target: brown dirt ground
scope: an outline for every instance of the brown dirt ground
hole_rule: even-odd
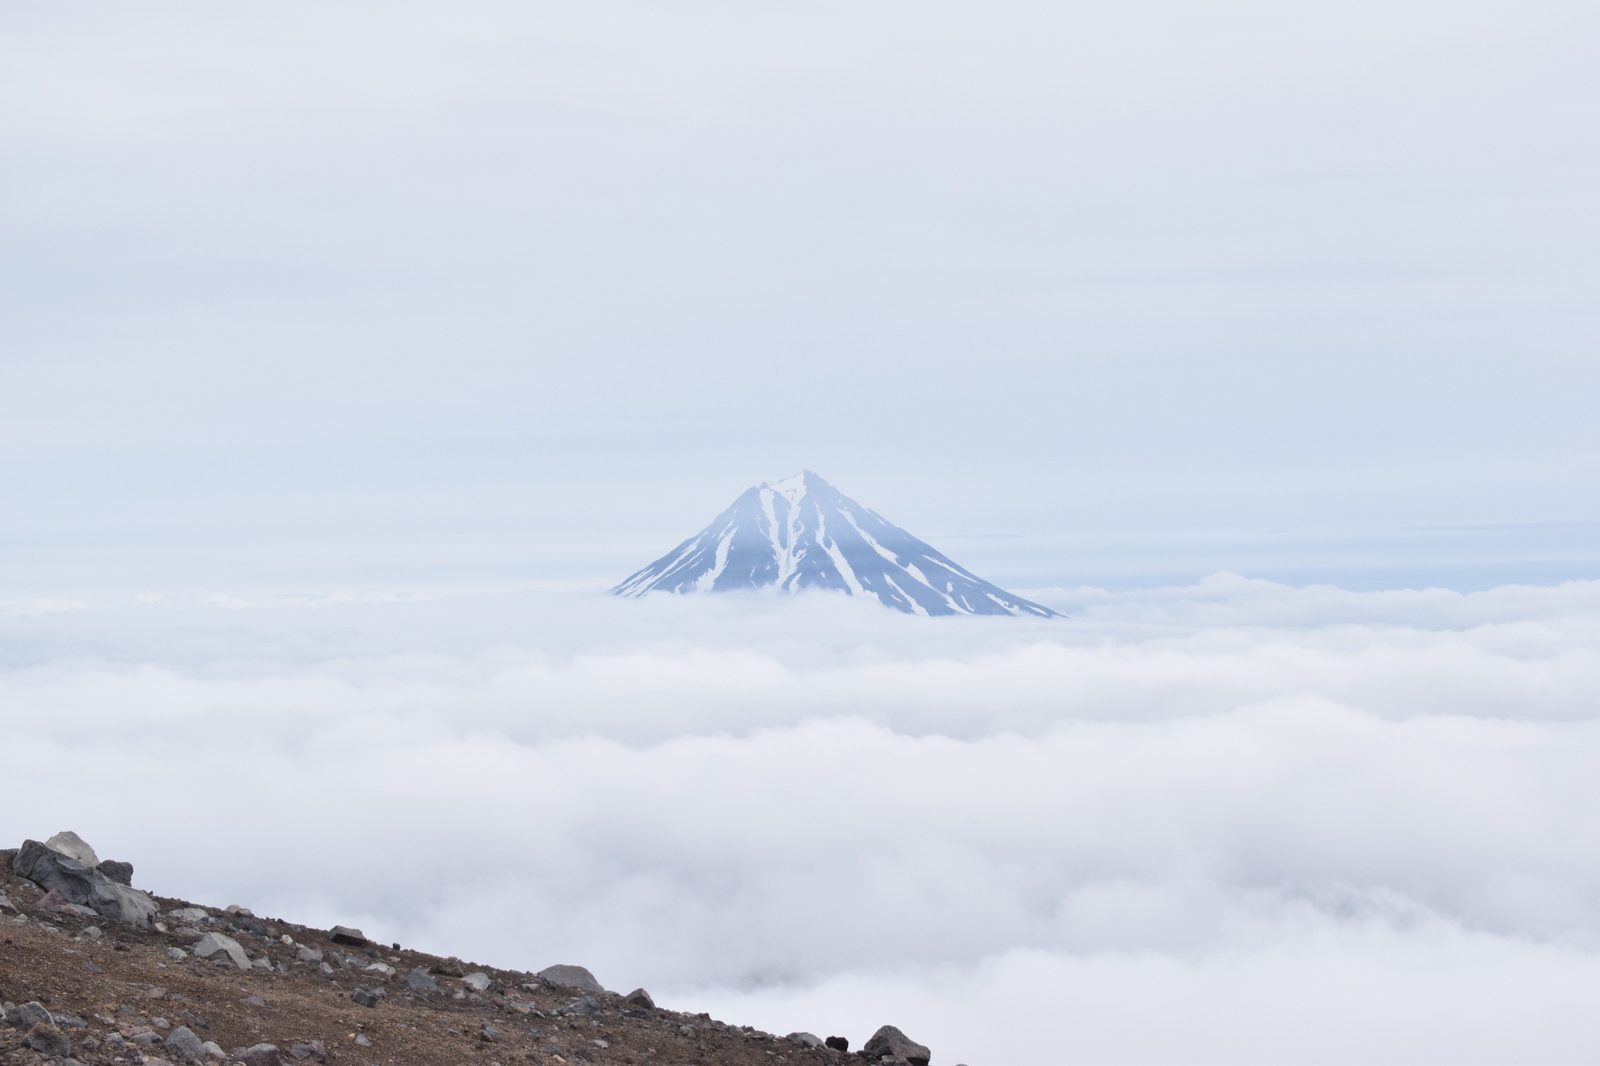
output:
[[[168,949],[192,946],[192,934],[135,929],[112,922],[38,910],[39,889],[10,875],[9,857],[0,856],[0,887],[19,910],[0,910],[0,999],[19,1004],[36,1000],[54,1012],[84,1019],[88,1028],[69,1032],[73,1058],[89,1066],[145,1062],[134,1046],[117,1053],[105,1043],[113,1029],[128,1038],[153,1028],[162,1036],[183,1025],[227,1051],[263,1043],[276,1044],[288,1064],[290,1045],[321,1040],[329,1062],[347,1066],[456,1066],[467,1065],[611,1066],[863,1066],[863,1059],[828,1049],[811,1049],[773,1035],[665,1009],[638,1010],[611,993],[595,995],[605,1009],[592,1017],[558,1017],[553,1012],[580,993],[544,984],[530,975],[373,944],[366,949],[333,943],[327,933],[264,917],[268,936],[215,925],[208,927],[235,938],[253,958],[263,954],[289,971],[241,970],[200,959],[172,960]],[[38,1066],[57,1061],[23,1046],[23,1031],[0,1024],[0,1064]],[[281,942],[282,935],[322,951],[335,972],[324,976],[315,963],[295,962],[296,947]],[[440,993],[413,993],[401,982],[413,966],[434,972]],[[395,966],[393,978],[339,965],[346,954]],[[481,996],[466,989],[450,973],[485,972],[494,982]],[[389,995],[374,1008],[361,1007],[349,997],[355,987],[384,988]],[[155,896],[162,912],[194,903]],[[98,941],[83,933],[89,925],[103,930]],[[247,996],[260,996],[266,1006],[243,1005]],[[498,1040],[484,1038],[485,1025],[499,1032]],[[145,1055],[166,1059],[159,1046]],[[207,907],[225,923],[229,915]]]

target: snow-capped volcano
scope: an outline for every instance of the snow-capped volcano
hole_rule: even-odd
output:
[[[610,590],[620,596],[640,596],[652,591],[713,592],[774,586],[788,593],[814,587],[876,596],[886,605],[910,613],[929,615],[968,614],[1054,615],[1052,610],[1010,594],[968,572],[938,551],[849,498],[814,473],[804,471],[787,479],[750,488],[701,532]]]

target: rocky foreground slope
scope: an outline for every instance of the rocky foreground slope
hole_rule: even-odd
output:
[[[28,841],[17,851],[0,851],[0,995],[5,1011],[0,1058],[7,1066],[236,1063],[252,1066],[332,1062],[357,1066],[536,1063],[545,1066],[677,1066],[681,1064],[784,1066],[928,1066],[930,1051],[886,1025],[859,1052],[849,1053],[845,1039],[797,1033],[781,1037],[708,1017],[657,1008],[642,988],[625,996],[604,990],[583,967],[555,965],[537,973],[502,970],[369,941],[354,929],[319,930],[252,914],[241,907],[210,908],[133,889],[130,864],[100,861],[77,835],[63,832],[45,843]]]

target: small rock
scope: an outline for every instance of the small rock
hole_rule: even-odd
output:
[[[485,1024],[480,1033],[480,1039],[486,1042],[498,1042],[501,1038],[501,1033],[496,1029],[489,1025]]]
[[[360,930],[348,927],[336,926],[330,931],[330,939],[337,943],[358,946],[365,946],[369,942]]]
[[[227,1056],[226,1052],[217,1044],[213,1041],[205,1041],[202,1045],[205,1055],[210,1058],[225,1059]]]
[[[103,968],[100,967],[91,961],[86,961],[82,964],[84,970],[90,973],[94,973],[98,974],[104,972]]]
[[[191,949],[194,955],[203,958],[210,958],[220,955],[229,960],[240,969],[251,969],[251,961],[237,941],[223,934],[211,932],[204,935]]]
[[[247,914],[238,914],[228,923],[231,928],[260,936],[269,936],[269,928],[267,924]]]
[[[68,903],[60,908],[63,912],[68,913],[75,914],[81,917],[94,918],[99,917],[98,913],[91,908],[78,904]]]
[[[73,831],[61,831],[45,841],[45,846],[82,864],[87,867],[96,867],[100,861],[92,847]]]
[[[162,1039],[160,1035],[153,1030],[146,1030],[133,1036],[129,1039],[134,1043],[145,1049],[149,1049],[154,1047],[161,1043]]]
[[[540,971],[535,975],[549,983],[586,992],[597,993],[606,991],[592,973],[582,966],[557,964]]]
[[[151,1023],[154,1028],[165,1030],[171,1027],[169,1022],[163,1017],[151,1018]]]
[[[363,1047],[368,1047],[372,1046],[372,1041],[364,1034],[358,1034],[355,1038],[355,1045]]]
[[[262,1007],[266,1006],[265,1000],[260,995],[251,995],[239,1000],[240,1004],[249,1006]]]
[[[398,972],[394,967],[382,962],[375,962],[365,967],[365,971],[381,973],[386,976],[393,976]]]
[[[651,996],[645,989],[641,987],[628,994],[625,1001],[633,1006],[648,1009],[654,1009],[655,1005]]]
[[[375,1008],[380,1000],[384,995],[384,990],[380,989],[370,990],[358,987],[350,993],[351,1000],[361,1005],[371,1008]]]
[[[88,926],[83,931],[85,936],[92,940],[100,940],[103,936],[103,932],[98,926]]]
[[[58,913],[67,905],[68,901],[58,890],[52,888],[43,895],[34,905],[36,910],[52,913]]]
[[[272,961],[264,956],[251,960],[251,967],[258,969],[272,970]]]
[[[189,953],[180,948],[172,947],[167,950],[168,957],[174,961],[182,961],[189,957]]]
[[[439,990],[436,979],[424,969],[418,968],[413,968],[404,980],[404,984],[413,990],[429,992],[435,992]]]
[[[461,983],[475,991],[480,992],[485,991],[492,982],[487,973],[477,972],[461,978]]]
[[[931,1052],[927,1047],[914,1042],[896,1027],[886,1025],[879,1028],[863,1047],[861,1054],[868,1059],[879,1059],[886,1057],[903,1058],[913,1066],[929,1066]]]
[[[302,962],[318,963],[323,961],[323,954],[320,949],[306,945],[298,945],[296,952],[296,960]]]
[[[32,1026],[22,1041],[25,1045],[42,1054],[63,1057],[70,1053],[70,1042],[66,1035],[52,1025],[41,1022]]]
[[[112,881],[130,887],[134,869],[131,863],[113,860],[105,860],[95,865],[95,869]]]
[[[848,1052],[849,1048],[849,1040],[841,1036],[831,1036],[825,1039],[824,1044],[828,1048],[842,1052]]]
[[[563,1006],[556,1009],[555,1014],[560,1015],[590,1015],[598,1013],[603,1009],[601,1004],[592,997],[586,995],[570,1002]]]
[[[184,908],[177,908],[167,911],[164,916],[180,922],[192,923],[202,921],[209,917],[209,912],[199,907],[188,907]]]
[[[164,1043],[165,1050],[183,1060],[190,1062],[197,1062],[203,1060],[206,1051],[198,1037],[188,1026],[176,1028],[169,1034]]]
[[[242,916],[246,918],[254,918],[253,912],[249,909],[235,904],[225,907],[225,913],[235,916]]]
[[[824,1046],[822,1039],[808,1032],[794,1032],[787,1035],[786,1040],[810,1048],[820,1048]]]
[[[333,967],[326,962],[320,963],[318,968],[321,973],[326,976],[331,976],[334,972]]]
[[[249,1048],[235,1053],[235,1058],[247,1066],[282,1066],[282,1061],[277,1047],[269,1043],[260,1043]]]

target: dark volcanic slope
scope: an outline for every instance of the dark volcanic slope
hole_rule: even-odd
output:
[[[0,998],[12,1005],[37,1001],[57,1016],[74,1060],[88,1065],[167,1062],[177,1056],[159,1045],[144,1053],[137,1047],[141,1032],[163,1038],[185,1025],[202,1041],[214,1042],[236,1062],[239,1050],[266,1043],[276,1045],[286,1063],[326,1061],[361,1066],[537,1063],[549,1066],[679,1064],[834,1066],[866,1060],[692,1014],[636,1006],[612,992],[593,993],[589,1013],[560,1014],[584,993],[544,982],[529,973],[500,970],[388,946],[335,944],[328,933],[273,919],[253,919],[216,910],[206,928],[224,933],[274,968],[225,966],[186,955],[197,933],[179,931],[167,911],[195,905],[155,896],[169,930],[144,930],[42,906],[40,889],[12,874],[9,857],[0,856],[0,887],[11,905],[0,905]],[[10,1066],[39,1066],[61,1060],[24,1046],[25,1029],[0,1027],[0,1061]],[[440,992],[412,991],[404,981],[413,968],[431,969]],[[375,1007],[364,1007],[350,997],[357,988],[384,992]],[[480,972],[488,986],[477,992],[459,978]],[[393,976],[365,968],[378,963],[394,968]],[[301,956],[321,951],[323,963],[302,961]]]

